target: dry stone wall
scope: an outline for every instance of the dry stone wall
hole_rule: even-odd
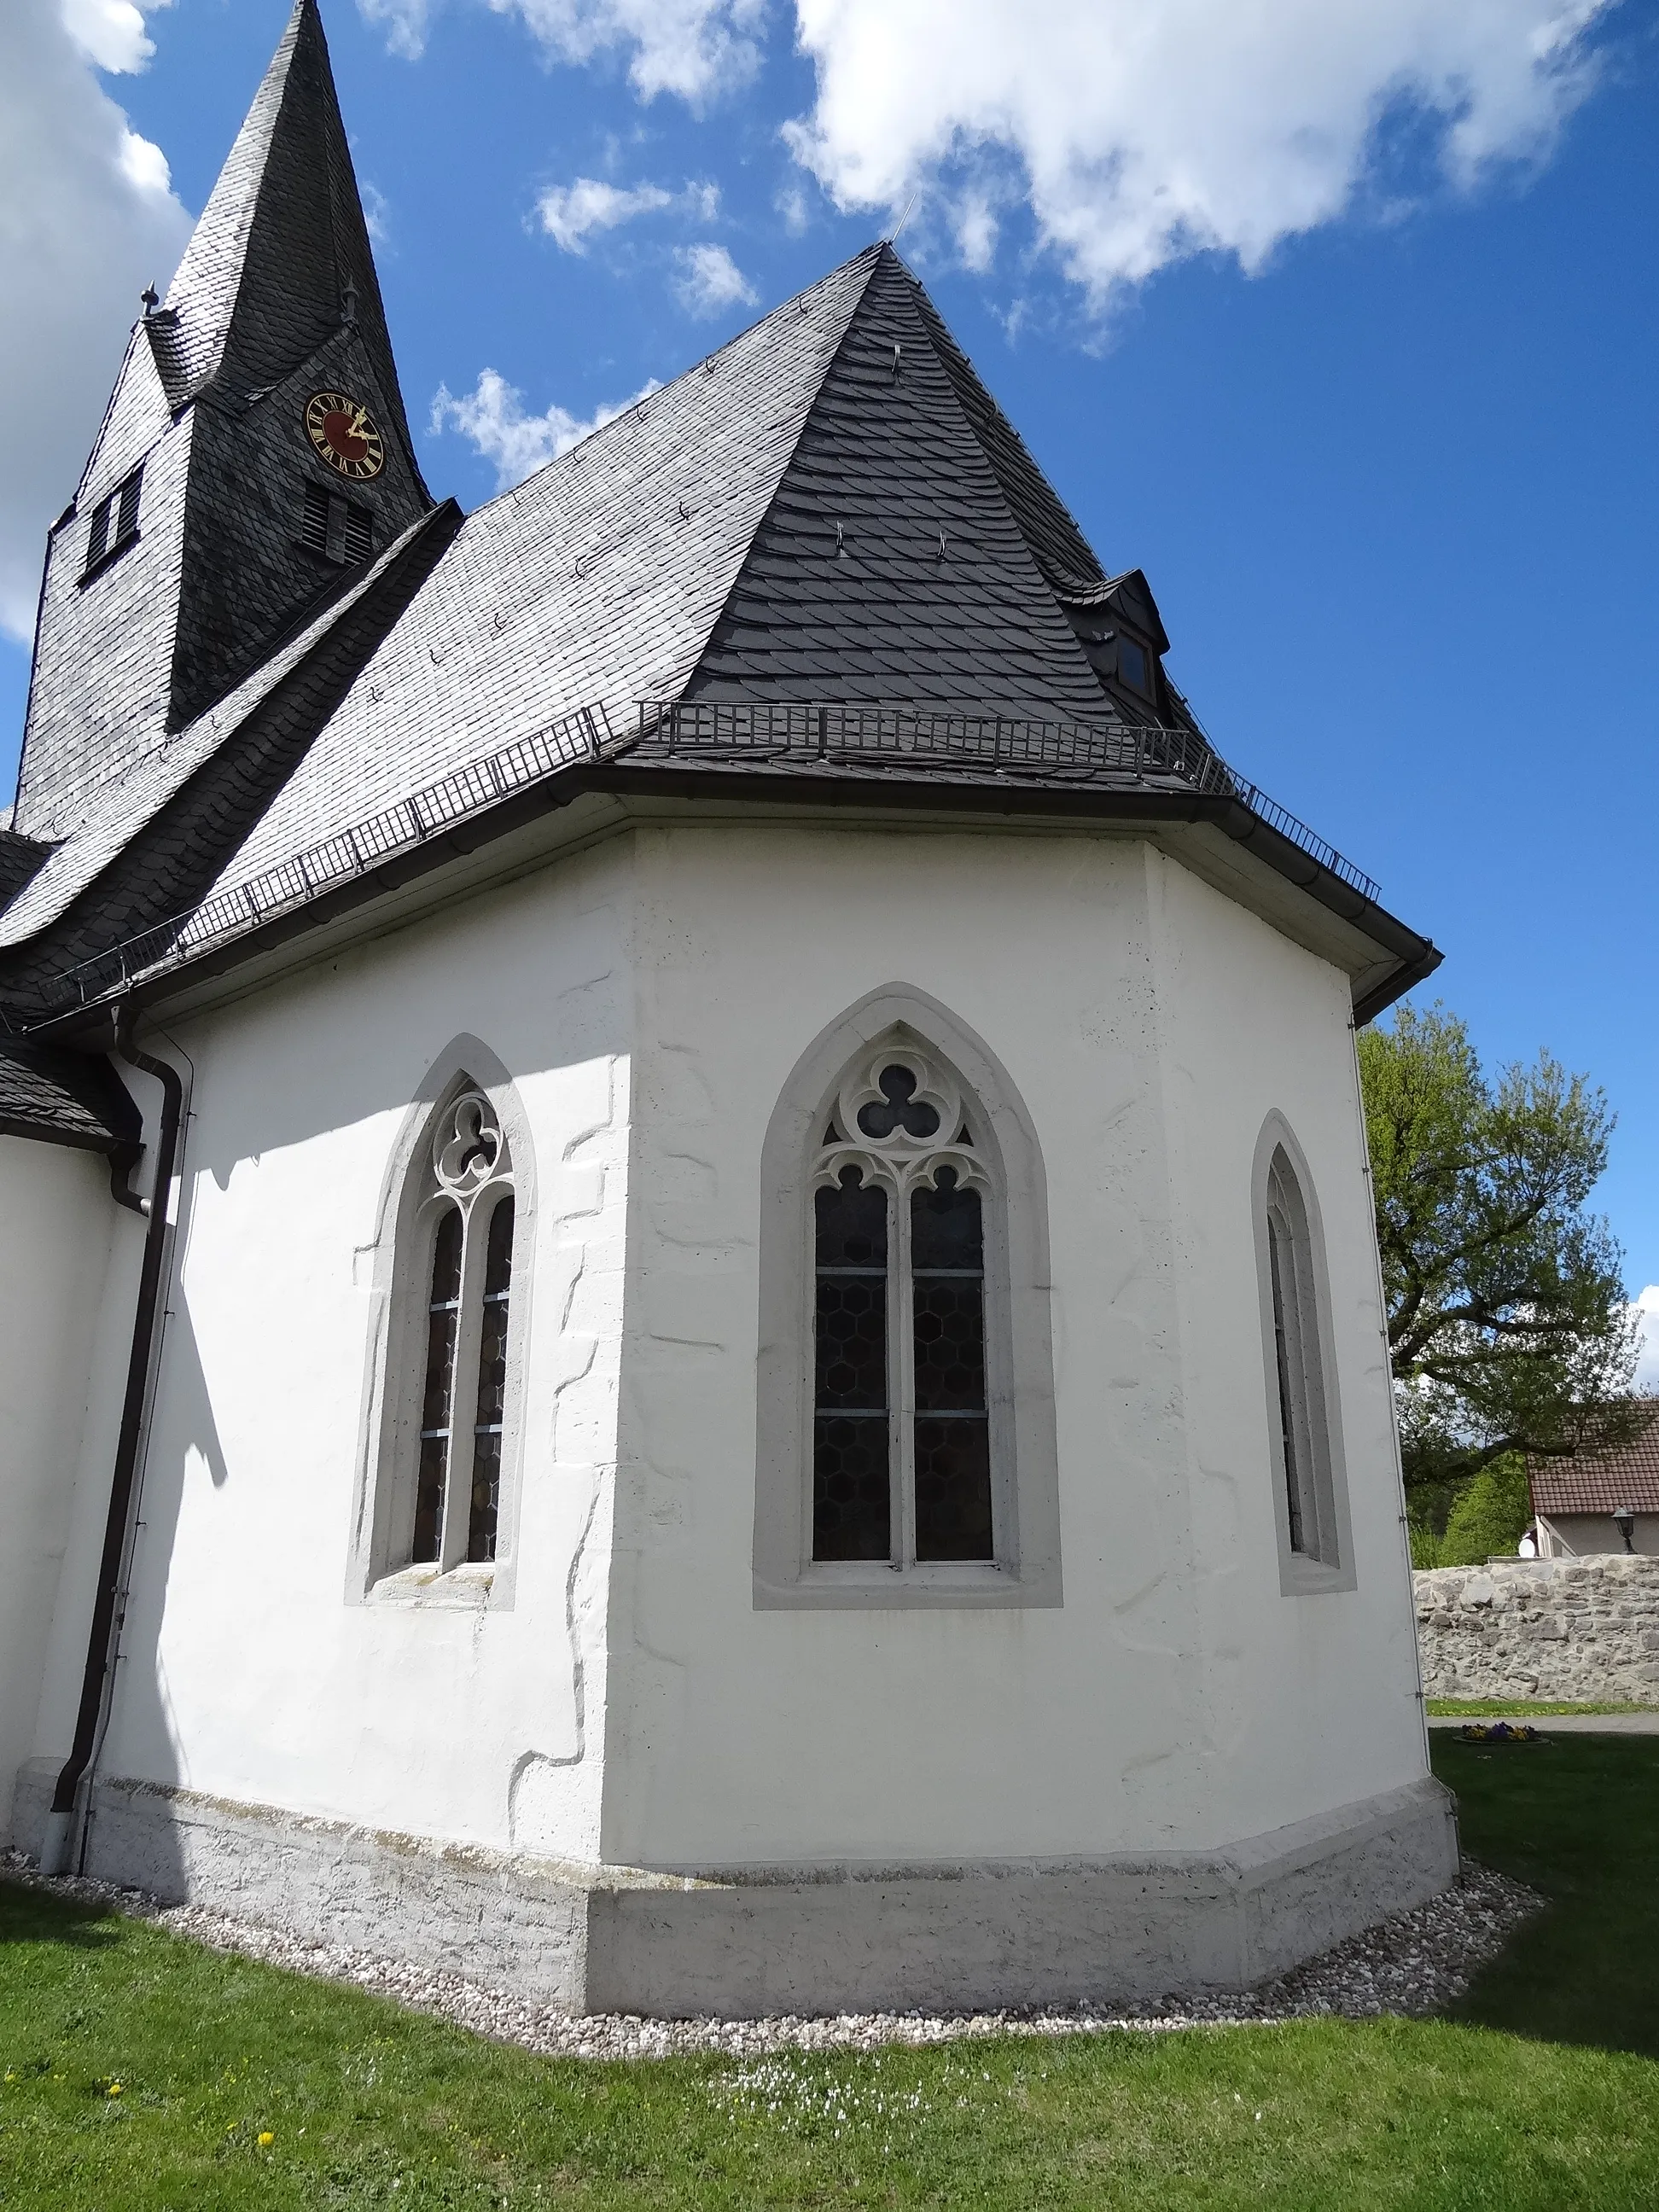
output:
[[[1569,1559],[1497,1561],[1484,1568],[1445,1568],[1416,1572],[1413,1578],[1425,1689],[1428,1696],[1659,1704],[1659,1558],[1594,1555]]]

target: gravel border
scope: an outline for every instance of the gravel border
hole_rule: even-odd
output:
[[[746,2057],[792,2050],[872,2050],[886,2045],[926,2045],[1002,2034],[1056,2036],[1118,2028],[1158,2032],[1205,2026],[1268,2024],[1309,2017],[1427,2016],[1448,2008],[1524,1922],[1545,1908],[1546,1899],[1510,1879],[1467,1861],[1458,1882],[1437,1898],[1357,1936],[1250,1992],[1158,2001],[1114,2010],[1094,2007],[933,2014],[918,2012],[738,2020],[659,2020],[619,2015],[570,2016],[512,1994],[482,1987],[456,1975],[383,1958],[358,1948],[320,1943],[198,1905],[165,1906],[139,1893],[83,1878],[42,1878],[19,1852],[0,1851],[0,1876],[64,1899],[100,1904],[216,1948],[314,1977],[351,1984],[495,2039],[550,2056],[615,2060],[711,2052]]]

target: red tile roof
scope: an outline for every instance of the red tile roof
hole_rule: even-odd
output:
[[[1599,1453],[1582,1453],[1569,1460],[1529,1460],[1528,1473],[1534,1510],[1546,1515],[1582,1513],[1608,1515],[1625,1507],[1638,1512],[1659,1512],[1659,1402],[1650,1409],[1645,1426],[1631,1443]]]

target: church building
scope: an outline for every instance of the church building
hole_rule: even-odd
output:
[[[429,491],[416,458],[315,0],[300,0],[164,301],[148,295],[78,488],[49,535],[17,799],[0,850],[0,1835],[43,1862],[434,1965],[576,2010],[719,2014],[1101,2000],[1244,1986],[1444,1887],[1457,1869],[1451,1802],[1429,1775],[1354,1033],[1438,962],[1359,871],[1227,766],[1176,687],[1148,578],[1103,562],[890,243],[873,245],[472,515]]]

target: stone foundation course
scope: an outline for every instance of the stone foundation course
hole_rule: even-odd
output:
[[[1483,1568],[1444,1568],[1418,1571],[1413,1577],[1425,1692],[1429,1697],[1659,1705],[1659,1559],[1610,1554],[1573,1559],[1498,1560]]]
[[[133,1779],[101,1779],[95,1787],[86,1872],[98,1881],[460,1978],[570,2014],[734,2018],[1111,2004],[1249,1990],[1447,1890],[1459,1871],[1454,1806],[1447,1790],[1429,1778],[1209,1853],[1125,1854],[1090,1861],[964,1863],[945,1867],[844,1866],[686,1875],[544,1862],[378,1831]],[[44,1759],[24,1766],[16,1791],[15,1832],[25,1854],[37,1855],[55,1769]]]

